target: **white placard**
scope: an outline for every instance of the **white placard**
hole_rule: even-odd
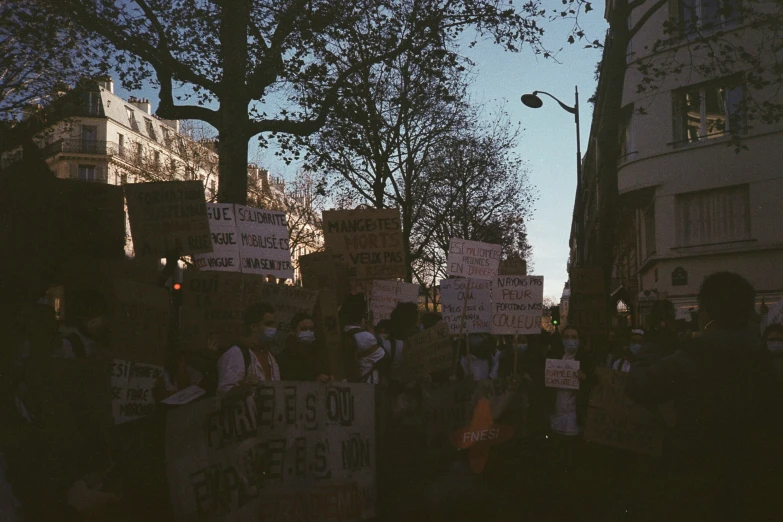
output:
[[[213,252],[208,254],[193,255],[196,266],[201,270],[208,271],[217,271],[240,272],[239,240],[236,225],[234,204],[207,203],[207,211],[213,244]]]
[[[153,389],[157,381],[163,374],[163,368],[155,365],[135,363],[126,360],[114,359],[111,381],[112,391],[112,408],[115,425],[139,419],[152,414],[155,410],[155,401],[153,397]]]
[[[373,323],[377,324],[379,321],[389,319],[393,310],[397,304],[397,281],[377,280],[373,280],[370,301],[370,308],[372,312]]]
[[[575,360],[550,359],[546,359],[545,376],[545,387],[572,389],[579,390],[579,381],[578,374],[580,367],[580,362]]]
[[[420,290],[420,285],[415,283],[398,282],[397,291],[397,299],[398,303],[404,303],[409,302],[414,303],[418,303],[418,299]]]
[[[206,394],[205,390],[196,385],[192,385],[162,400],[163,403],[170,405],[185,405],[197,399]]]
[[[543,309],[543,295],[544,281],[542,276],[526,276],[505,275],[497,277],[492,293],[492,334],[540,334]]]
[[[501,253],[501,245],[485,243],[474,241],[452,238],[450,242],[447,264],[447,275],[474,279],[489,280],[494,280],[498,275]]]
[[[468,279],[445,279],[440,281],[440,293],[442,308],[442,316],[452,334],[459,334],[462,317],[463,304],[467,305],[462,333],[491,333],[492,312],[491,307],[491,281],[475,280],[470,280],[470,289],[467,293],[467,301],[465,301],[466,291],[468,287]]]

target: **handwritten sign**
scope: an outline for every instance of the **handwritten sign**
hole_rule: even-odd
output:
[[[450,242],[447,264],[447,275],[485,280],[494,280],[498,275],[501,253],[501,246],[497,244],[492,244],[453,238]]]
[[[486,333],[491,332],[492,324],[491,294],[492,287],[490,281],[471,281],[469,291],[467,291],[468,283],[467,279],[443,279],[440,285],[440,292],[443,318],[452,334],[459,334],[461,327],[463,304],[466,309],[463,333]],[[465,298],[467,292],[467,302]]]
[[[391,317],[392,312],[398,304],[407,302],[412,303],[418,303],[419,284],[407,283],[399,281],[374,280],[371,287],[370,306],[374,323]]]
[[[170,181],[168,182],[149,182],[125,185],[125,193],[132,236],[136,255],[162,257],[172,253],[180,255],[212,252],[213,247],[205,203],[203,181]]]
[[[207,272],[187,271],[183,281],[182,332],[183,344],[193,348],[206,348],[208,338],[215,337],[221,345],[232,341],[242,333],[242,319],[244,311],[251,303],[268,303],[274,307],[279,329],[283,332],[288,332],[290,322],[296,314],[301,312],[312,314],[318,296],[318,292],[288,285],[266,283],[262,275],[221,272]]]
[[[364,210],[332,210],[323,212],[323,230],[326,247],[340,260],[348,263],[350,277],[358,279],[383,279],[404,278],[406,269],[401,223],[398,209],[368,209]]]
[[[515,256],[501,261],[499,267],[499,275],[520,275],[522,276],[527,275],[527,262],[523,259],[517,256]]]
[[[118,358],[159,365],[163,364],[168,343],[170,308],[168,291],[163,288],[121,279],[117,279],[112,282],[113,298],[109,315],[110,344],[113,356]]]
[[[305,255],[298,257],[303,288],[317,290],[329,289],[333,291],[339,304],[343,302],[350,289],[349,282],[349,268],[346,262],[338,260],[328,250]]]
[[[285,279],[293,279],[293,273],[286,217],[285,213],[239,205],[209,203],[207,208],[214,250],[211,254],[193,256],[197,267],[201,270],[230,271],[257,274]]]
[[[580,385],[578,375],[580,367],[579,361],[572,360],[550,359],[546,359],[545,376],[545,387],[560,388],[579,390]]]
[[[543,294],[544,282],[542,276],[498,276],[492,292],[492,334],[540,334],[543,311]]]
[[[592,388],[585,429],[585,437],[588,441],[656,456],[660,456],[662,451],[663,425],[652,412],[637,404],[627,397],[625,391],[628,374],[599,367],[594,370],[598,383]]]
[[[414,381],[434,372],[450,370],[454,357],[451,336],[445,323],[441,322],[434,327],[423,331],[409,338],[405,347],[403,362],[400,373],[402,377],[400,380],[404,383]]]
[[[251,392],[236,393],[191,404],[170,412],[167,418],[166,441],[166,461],[172,508],[177,519],[216,522],[242,522],[294,520],[365,520],[375,517],[376,452],[374,386],[361,384],[322,385],[315,383],[276,382],[262,384]]]
[[[114,359],[113,364],[113,370],[111,379],[112,393],[112,411],[115,424],[119,424],[139,419],[151,415],[155,410],[155,401],[153,395],[153,390],[157,381],[163,374],[163,368],[159,366],[135,363],[126,360]]]
[[[191,402],[201,397],[206,394],[206,390],[203,389],[196,385],[192,385],[162,400],[163,403],[170,405],[183,405]]]

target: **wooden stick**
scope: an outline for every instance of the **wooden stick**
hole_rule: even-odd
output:
[[[514,337],[513,344],[512,349],[513,347],[514,353],[513,374],[515,375],[517,374],[518,360],[518,348],[517,350],[518,339],[519,335],[517,333]]]
[[[465,323],[466,309],[471,279],[468,277],[464,296],[462,308],[459,333],[459,343],[463,342],[463,335]],[[469,366],[469,372],[472,377],[472,364],[470,364],[469,351],[469,344],[467,341],[467,333],[465,338],[466,346],[466,350]],[[456,373],[460,359],[459,348],[459,344],[456,359],[453,370],[452,376],[456,376]]]

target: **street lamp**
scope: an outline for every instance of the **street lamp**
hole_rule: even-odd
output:
[[[534,91],[529,94],[525,94],[521,96],[522,103],[528,107],[535,109],[543,107],[543,100],[537,95],[542,94],[547,95],[558,103],[562,109],[574,115],[576,130],[576,140],[577,150],[576,154],[577,166],[577,199],[581,189],[582,174],[581,157],[580,131],[579,118],[579,109],[578,86],[575,86],[575,105],[572,107],[567,105],[551,94],[543,91]],[[581,252],[577,246],[577,258],[576,262],[577,266],[581,266]]]

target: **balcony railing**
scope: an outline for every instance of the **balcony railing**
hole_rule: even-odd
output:
[[[42,154],[46,157],[50,157],[62,153],[77,153],[84,154],[109,155],[115,154],[118,147],[115,143],[106,141],[92,140],[68,140],[62,139],[48,145],[42,149]]]

